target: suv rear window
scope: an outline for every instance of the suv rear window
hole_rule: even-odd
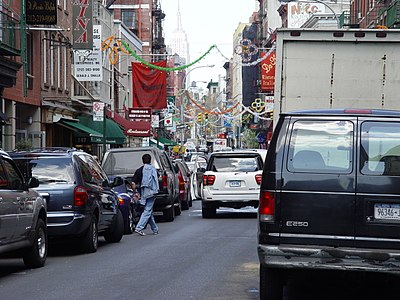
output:
[[[288,171],[292,172],[331,173],[348,174],[352,172],[353,135],[354,129],[353,123],[349,121],[337,120],[326,121],[320,120],[313,121],[309,120],[305,121],[301,120],[294,123],[293,128],[293,132],[290,138],[289,147]]]
[[[136,152],[128,151],[122,151],[120,152],[113,152],[108,155],[102,166],[104,170],[108,175],[129,174],[133,174],[135,170],[139,168],[143,165],[142,160],[142,156],[145,154],[151,154],[151,163],[156,169],[160,169],[160,167],[152,152],[150,151],[134,151]]]
[[[46,158],[14,159],[16,164],[23,174],[24,178],[28,179],[33,176],[37,178],[40,183],[59,182],[71,183],[74,182],[74,178],[72,162],[71,158],[65,157],[44,157]]]
[[[215,156],[212,160],[209,169],[215,172],[254,172],[263,169],[259,162],[256,156],[239,156],[241,157],[235,156]]]

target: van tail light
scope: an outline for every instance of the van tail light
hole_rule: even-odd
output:
[[[259,217],[260,221],[274,221],[275,209],[275,201],[273,193],[265,191],[261,191],[260,194],[259,213]]]
[[[213,185],[215,181],[215,175],[203,175],[203,185],[205,186],[209,185]]]
[[[86,188],[85,188],[81,186],[77,186],[74,190],[74,205],[77,206],[81,206],[85,205],[87,201],[89,196],[87,191]]]
[[[255,179],[257,184],[260,185],[262,180],[262,174],[257,174],[256,176],[255,174]]]

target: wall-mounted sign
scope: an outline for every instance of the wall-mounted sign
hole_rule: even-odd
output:
[[[152,116],[152,109],[147,107],[148,108],[144,107],[145,108],[129,108],[129,112],[128,116],[131,121],[144,121],[151,122]]]
[[[74,72],[75,76],[78,81],[102,81],[102,62],[101,39],[101,25],[93,25],[93,47],[92,51],[86,50],[74,50]]]
[[[92,17],[93,13],[93,0],[72,0],[73,10],[72,20],[73,38],[73,50],[82,49],[93,50],[93,21]]]
[[[313,14],[320,13],[325,13],[325,4],[321,3],[316,3],[311,1],[309,2],[301,2],[295,1],[297,2],[289,2],[288,5],[287,17],[288,19],[288,28],[300,28]]]
[[[31,25],[57,25],[57,4],[56,0],[26,0],[26,24]]]
[[[274,92],[275,76],[276,53],[275,51],[274,51],[268,55],[266,59],[262,61],[261,66],[261,90],[264,91]],[[263,57],[266,53],[260,53]]]

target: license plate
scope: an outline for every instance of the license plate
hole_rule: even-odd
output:
[[[374,207],[374,215],[375,219],[392,220],[400,220],[400,205],[396,204],[375,204]]]
[[[229,186],[232,187],[240,187],[241,186],[241,182],[237,180],[235,181],[230,181]]]

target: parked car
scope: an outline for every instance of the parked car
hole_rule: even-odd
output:
[[[120,176],[132,183],[133,172],[143,165],[142,160],[142,156],[147,153],[151,155],[151,161],[157,170],[159,177],[159,185],[160,189],[156,196],[154,207],[154,212],[162,212],[163,216],[166,221],[173,221],[176,215],[181,215],[181,209],[179,201],[179,183],[170,157],[163,151],[155,147],[138,147],[136,148],[117,148],[111,149],[105,153],[102,162],[102,166],[108,176]]]
[[[181,205],[181,209],[183,210],[187,210],[192,206],[191,189],[191,173],[187,165],[183,161],[175,160],[174,162],[175,170],[177,174],[179,183],[179,198]]]
[[[0,255],[14,253],[21,255],[25,265],[30,268],[35,268],[44,266],[47,256],[47,230],[46,203],[39,193],[32,189],[39,186],[39,181],[33,177],[25,181],[20,171],[14,162],[6,152],[0,150]]]
[[[215,152],[211,154],[203,176],[202,195],[202,215],[204,219],[216,216],[216,209],[222,207],[226,207],[239,209],[243,207],[250,206],[257,208],[259,203],[259,194],[263,164],[260,154],[252,151],[239,151]]]
[[[188,167],[191,172],[191,198],[194,199],[201,199],[201,190],[203,179],[203,177],[204,171],[207,165],[207,157],[203,155],[198,155],[191,161],[186,163]]]
[[[273,135],[267,155],[263,175],[260,196],[258,236],[258,251],[260,263],[260,299],[282,299],[283,289],[286,279],[296,272],[341,270],[350,274],[356,272],[400,274],[399,246],[400,242],[400,111],[341,109],[329,110],[303,111],[281,114]]]
[[[72,148],[45,148],[26,151],[17,151],[9,153],[21,171],[26,180],[34,176],[39,180],[40,184],[36,189],[47,202],[47,226],[49,238],[62,238],[71,237],[78,238],[82,250],[89,253],[96,252],[98,244],[98,235],[102,235],[109,242],[119,242],[123,235],[123,217],[118,204],[118,199],[112,188],[123,183],[120,177],[115,178],[114,182],[110,183],[105,173],[95,159],[89,154],[83,151]]]

